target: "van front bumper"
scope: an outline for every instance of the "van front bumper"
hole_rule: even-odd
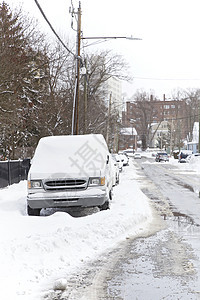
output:
[[[106,191],[103,191],[99,189],[90,190],[90,191],[86,190],[81,192],[80,191],[74,192],[39,192],[31,193],[30,191],[27,197],[27,205],[34,209],[39,208],[47,208],[70,207],[91,207],[100,206],[104,204],[109,199],[107,194]]]

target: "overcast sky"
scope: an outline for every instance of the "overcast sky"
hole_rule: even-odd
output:
[[[165,94],[170,98],[174,89],[181,88],[185,89],[190,88],[200,88],[200,19],[199,15],[200,9],[200,0],[125,0],[121,1],[111,0],[81,0],[82,12],[82,24],[83,36],[132,36],[141,38],[143,41],[137,41],[121,40],[109,41],[99,45],[100,48],[112,49],[113,53],[122,54],[130,66],[130,73],[134,78],[132,85],[124,85],[124,92],[127,92],[128,97],[135,93],[137,89],[142,89],[147,91],[154,90],[155,94],[161,98]],[[48,18],[59,34],[74,37],[71,27],[71,16],[68,9],[71,5],[71,0],[38,0]],[[50,30],[43,19],[36,5],[34,0],[6,0],[7,3],[17,6],[21,3],[24,10],[29,12],[30,15],[38,19],[41,29],[50,33]],[[73,0],[74,6],[77,10],[79,1]]]

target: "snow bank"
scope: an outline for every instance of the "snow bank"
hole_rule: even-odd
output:
[[[171,157],[169,162],[177,167],[182,170],[189,170],[193,171],[197,173],[200,173],[200,159],[198,158],[193,159],[188,163],[179,163],[177,159],[172,158]]]
[[[1,244],[0,251],[0,271],[1,299],[12,300],[37,300],[41,298],[42,291],[51,287],[56,280],[60,278],[65,278],[85,263],[96,258],[107,249],[111,248],[124,239],[129,236],[136,236],[144,230],[148,228],[152,219],[152,215],[148,200],[145,195],[141,192],[137,183],[137,176],[134,167],[130,161],[130,166],[126,167],[121,175],[120,184],[114,188],[114,197],[110,210],[98,212],[84,217],[75,218],[64,212],[57,212],[50,216],[31,217],[26,215],[26,181],[11,186],[0,191],[0,218],[1,222],[0,233]]]

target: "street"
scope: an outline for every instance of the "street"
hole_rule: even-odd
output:
[[[106,299],[194,299],[200,299],[200,226],[200,203],[199,194],[200,180],[199,176],[192,171],[181,170],[167,163],[160,163],[152,164],[144,159],[138,162],[138,171],[141,175],[141,183],[143,192],[150,198],[155,209],[163,219],[165,227],[150,236],[141,238],[130,242],[127,248],[127,256],[116,267],[111,280],[108,280],[107,289],[109,295]]]
[[[192,170],[182,170],[168,163],[154,163],[153,159],[143,158],[133,162],[137,169],[138,176],[138,180],[144,193],[149,197],[154,211],[154,220],[149,231],[136,239],[128,239],[122,243],[115,249],[103,255],[96,261],[94,261],[78,274],[74,274],[68,282],[68,289],[63,294],[60,290],[48,299],[87,299],[91,300],[104,299],[132,300],[136,299],[140,300],[153,299],[157,300],[164,299],[200,299],[200,210],[199,187],[200,180],[199,175],[195,174]]]

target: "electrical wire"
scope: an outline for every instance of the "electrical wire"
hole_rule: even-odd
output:
[[[172,78],[156,78],[140,77],[133,77],[133,79],[149,80],[158,80],[163,81],[161,80],[166,81],[200,81],[200,79],[196,78],[192,79],[181,78],[183,79],[177,78],[178,79]]]
[[[50,27],[55,36],[56,36],[66,50],[76,58],[76,56],[64,43],[56,32],[51,24],[47,18],[45,14],[37,0],[34,0],[42,15]]]
[[[190,116],[192,115],[183,117],[170,118],[172,119],[165,118],[165,121],[174,121],[188,119],[192,117],[195,118],[199,116],[199,114],[193,114],[195,115]]]

